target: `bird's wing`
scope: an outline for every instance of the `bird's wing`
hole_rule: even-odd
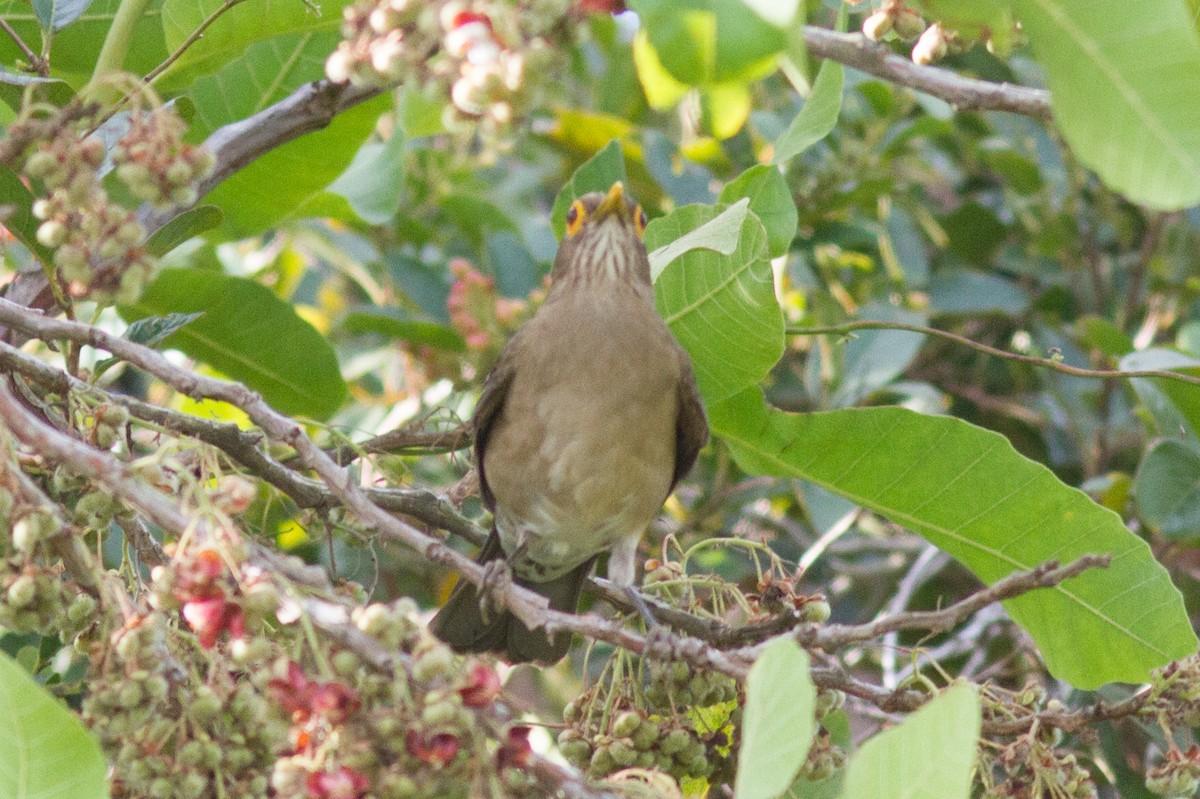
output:
[[[502,411],[515,373],[513,353],[517,347],[520,336],[518,333],[506,346],[487,377],[473,417],[475,460],[482,495],[487,508],[494,512],[495,508],[495,499],[488,484],[484,464],[484,455],[490,434]]]
[[[678,413],[676,423],[676,454],[671,486],[668,495],[692,467],[700,451],[709,439],[709,427],[690,361],[686,353],[680,348],[679,353],[681,364],[681,371],[678,387]]]

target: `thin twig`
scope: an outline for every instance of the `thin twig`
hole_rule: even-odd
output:
[[[48,73],[48,64],[46,60],[34,52],[6,20],[0,17],[0,28],[12,39],[28,62],[31,68],[37,72],[41,77],[46,77]]]
[[[1156,369],[1126,370],[1099,370],[1070,366],[1054,359],[1030,356],[996,348],[950,332],[930,327],[894,322],[882,322],[861,320],[840,325],[804,327],[788,327],[787,332],[794,335],[844,335],[859,330],[879,330],[888,329],[914,332],[943,338],[994,356],[1042,367],[1064,374],[1079,377],[1099,379],[1114,378],[1122,379],[1137,378],[1163,378],[1200,386],[1200,376],[1194,376],[1175,371]]]
[[[246,0],[226,0],[223,4],[208,15],[184,41],[161,63],[143,77],[143,83],[150,85],[183,55],[183,53],[203,37],[204,32],[225,13]]]
[[[1028,593],[1036,589],[1053,587],[1088,570],[1108,567],[1113,556],[1107,554],[1085,554],[1065,565],[1061,565],[1056,561],[1048,561],[1030,569],[1012,573],[962,600],[939,610],[901,613],[890,615],[869,623],[857,625],[830,624],[819,628],[805,628],[798,637],[801,643],[828,651],[833,651],[848,645],[873,639],[894,631],[919,629],[935,632],[947,630],[988,605]]]

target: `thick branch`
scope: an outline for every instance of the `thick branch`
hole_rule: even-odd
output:
[[[992,110],[1007,111],[1045,120],[1051,118],[1050,95],[1044,90],[967,78],[945,69],[918,65],[909,58],[897,54],[884,45],[872,42],[861,34],[846,34],[806,25],[803,36],[809,53],[833,60],[895,83],[940,98],[959,110]]]

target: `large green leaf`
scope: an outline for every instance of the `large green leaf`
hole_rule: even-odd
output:
[[[289,305],[256,281],[205,270],[173,269],[163,271],[148,287],[138,303],[120,308],[121,315],[128,320],[174,313],[205,313],[166,339],[163,347],[176,348],[260,392],[268,403],[284,413],[327,419],[344,401],[348,392],[335,355],[329,343]]]
[[[1005,602],[1009,614],[1030,633],[1053,675],[1086,690],[1111,681],[1144,682],[1152,669],[1196,651],[1196,641],[1180,596],[1144,541],[1131,533],[1116,514],[1092,502],[1085,494],[1060,482],[1047,468],[1018,454],[1004,437],[954,418],[927,416],[896,407],[865,408],[799,415],[768,408],[757,388],[709,408],[713,430],[727,442],[740,465],[751,473],[803,477],[915,531],[971,569],[985,584],[1052,559],[1066,563],[1086,553],[1111,553],[1109,569],[1093,570],[1052,588],[1033,592]]]
[[[205,32],[202,38],[190,46],[162,77],[160,83],[167,88],[184,87],[202,75],[213,74],[230,62],[241,57],[252,45],[286,34],[339,31],[342,21],[342,10],[349,0],[321,0],[318,12],[299,0],[257,0],[251,3],[243,3],[222,14]],[[165,0],[162,7],[162,29],[167,46],[172,50],[178,48],[208,16],[224,4],[225,0]],[[254,87],[260,94],[268,93],[272,86],[271,81]]]
[[[1065,137],[1082,162],[1097,172],[1106,183],[1138,203],[1161,209],[1180,209],[1200,201],[1200,115],[1195,112],[1195,100],[1200,94],[1200,39],[1183,0],[1144,0],[1135,4],[1119,0],[1013,0],[1013,5],[1048,79],[1055,118]]]
[[[810,677],[808,656],[793,639],[781,636],[765,647],[749,672],[746,683],[746,700],[735,787],[735,799],[774,799],[786,789],[804,762],[813,739],[816,689]]]
[[[74,715],[40,686],[8,655],[0,652],[0,707],[5,708],[0,720],[0,795],[8,799],[103,799],[109,795],[106,777],[107,766],[97,743]]]
[[[656,281],[666,267],[677,258],[686,253],[698,249],[707,249],[727,255],[731,254],[737,247],[742,227],[749,214],[749,198],[743,198],[730,206],[709,221],[668,243],[663,245],[648,253],[648,257],[652,280]]]
[[[761,220],[768,235],[768,247],[771,257],[779,257],[787,252],[796,233],[798,221],[798,213],[791,191],[778,168],[769,165],[761,164],[750,168],[724,187],[719,198],[720,202],[731,204],[744,197],[749,199],[749,209]]]
[[[775,143],[773,163],[785,163],[829,134],[834,128],[841,110],[844,78],[844,70],[841,64],[827,59],[822,65],[814,82],[811,93],[787,129]]]
[[[673,260],[655,282],[657,307],[681,344],[690,353],[702,395],[708,403],[718,402],[762,380],[782,355],[784,344],[783,316],[775,295],[765,229],[755,216],[749,214],[743,222],[736,249],[728,255],[706,249],[692,250]],[[653,251],[717,217],[725,207],[691,205],[649,223],[645,236],[646,246]]]
[[[958,685],[950,688],[896,726],[867,740],[848,765],[842,795],[846,799],[968,799],[971,795],[972,775],[976,762],[981,723],[979,701],[973,688],[967,685]]]

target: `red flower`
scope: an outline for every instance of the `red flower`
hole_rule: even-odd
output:
[[[578,10],[586,14],[601,13],[617,14],[626,11],[626,5],[624,0],[578,0],[577,5]]]
[[[361,703],[355,691],[344,684],[333,682],[319,682],[310,680],[297,663],[289,661],[286,677],[269,680],[268,684],[282,708],[293,716],[294,721],[304,721],[313,716],[319,716],[334,724],[343,722],[359,708]]]
[[[513,726],[507,730],[505,741],[497,753],[498,768],[502,769],[507,767],[526,768],[533,757],[533,751],[528,738],[531,728],[527,726]]]
[[[311,799],[358,799],[364,795],[370,787],[370,783],[366,776],[347,767],[343,766],[332,772],[323,771],[310,773],[306,780],[306,787],[308,795]]]
[[[500,691],[501,686],[499,678],[494,669],[482,664],[475,664],[469,673],[467,683],[459,691],[464,707],[480,708],[491,704]]]
[[[439,733],[427,738],[415,729],[409,729],[406,739],[406,749],[409,754],[423,762],[440,767],[444,766],[450,762],[457,756],[460,746],[457,736],[450,733]]]
[[[310,703],[313,713],[325,718],[331,723],[341,723],[358,710],[361,704],[356,692],[351,688],[343,684],[334,682],[312,683]]]
[[[245,635],[245,618],[239,605],[227,602],[223,596],[218,595],[207,598],[194,598],[185,602],[182,608],[182,615],[189,625],[197,634],[201,648],[211,649],[216,643],[221,632],[228,632],[231,638],[240,639]]]

